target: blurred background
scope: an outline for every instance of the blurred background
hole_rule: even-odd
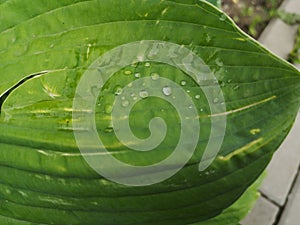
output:
[[[260,189],[261,195],[254,208],[240,225],[300,225],[300,175],[299,171],[300,165],[300,144],[299,140],[300,134],[300,112],[293,127],[287,138],[275,154],[270,164],[267,169],[267,175]],[[274,53],[280,57],[290,62],[300,69],[300,33],[299,29],[300,19],[300,0],[213,0],[217,1],[224,11],[237,23],[239,27]]]
[[[295,12],[291,12],[280,7],[284,0],[221,0],[222,10],[226,12],[239,26],[243,30],[254,38],[258,39],[266,27],[272,19],[277,18],[281,19],[285,23],[289,25],[298,25],[300,22],[300,13]],[[298,31],[294,39],[294,43],[293,48],[289,54],[287,60],[293,63],[300,63],[299,57],[300,37],[300,32]],[[293,0],[296,1],[300,1],[300,0]]]

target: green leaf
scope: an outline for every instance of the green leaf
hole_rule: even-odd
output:
[[[221,0],[206,0],[209,2],[219,8],[221,8]]]
[[[221,214],[216,217],[213,218],[203,222],[192,224],[193,225],[223,225],[221,224],[228,225],[239,225],[239,223],[251,210],[256,202],[256,201],[260,195],[257,191],[263,180],[265,176],[265,172],[261,177],[256,180],[245,192],[233,205],[228,208]]]
[[[0,143],[0,224],[30,224],[105,224],[132,225],[136,224],[179,225],[205,221],[220,214],[234,203],[260,175],[291,128],[299,108],[300,77],[297,69],[275,56],[240,30],[230,19],[215,7],[205,1],[163,0],[126,1],[122,0],[70,0],[50,1],[44,0],[34,1],[9,0],[0,2],[0,94],[1,98]],[[160,162],[171,155],[178,142],[181,133],[180,116],[172,104],[154,97],[146,97],[135,105],[129,117],[130,127],[135,136],[142,139],[151,135],[148,126],[152,118],[161,116],[167,126],[166,137],[153,151],[143,152],[134,151],[116,138],[111,119],[112,106],[120,90],[132,82],[158,74],[162,78],[175,81],[190,98],[179,98],[182,105],[191,99],[197,111],[200,125],[198,142],[193,156],[181,170],[169,179],[152,185],[137,187],[116,183],[97,173],[85,160],[80,152],[74,136],[76,129],[74,115],[87,115],[91,109],[75,111],[73,103],[76,89],[89,70],[100,57],[120,46],[130,43],[143,43],[154,40],[172,44],[191,51],[207,65],[201,74],[211,70],[217,82],[206,81],[199,85],[187,72],[165,63],[154,61],[128,65],[116,72],[97,93],[97,81],[91,80],[91,90],[97,98],[95,106],[95,122],[98,135],[103,142],[110,155],[123,162],[137,166],[151,165]],[[199,163],[203,155],[206,162],[211,159],[204,154],[211,135],[213,121],[221,121],[225,116],[227,124],[224,139],[217,156],[205,171],[199,171]],[[204,92],[219,86],[225,100],[217,98],[209,99]],[[212,109],[213,105],[221,109],[226,105],[226,112],[214,113]],[[214,136],[210,143],[216,143],[219,137]],[[167,164],[162,172],[175,166]],[[97,146],[91,145],[89,150],[94,151]],[[161,78],[156,84],[161,85]],[[220,94],[212,92],[212,96]],[[117,122],[125,118],[119,117]],[[217,129],[223,130],[221,125]],[[117,55],[115,60],[118,65]]]

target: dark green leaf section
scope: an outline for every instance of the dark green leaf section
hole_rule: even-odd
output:
[[[192,224],[193,225],[217,225],[221,224],[232,225],[239,225],[239,223],[248,213],[251,210],[260,194],[257,191],[264,177],[264,175],[262,175],[255,183],[251,185],[239,199],[238,201],[237,201],[220,215],[214,218],[207,220],[208,221]]]
[[[0,94],[2,101],[0,129],[0,224],[63,224],[170,225],[184,225],[206,220],[223,212],[220,216],[210,220],[212,224],[229,225],[220,221],[236,222],[233,218],[240,218],[246,213],[237,209],[246,207],[254,193],[252,187],[240,201],[228,209],[259,176],[290,129],[298,111],[300,79],[299,72],[292,66],[273,55],[238,29],[229,18],[205,1],[161,0],[141,1],[105,0],[77,1],[71,0],[30,2],[18,0],[0,1]],[[158,162],[171,154],[180,131],[178,116],[173,107],[157,99],[149,98],[137,105],[131,115],[130,124],[135,135],[142,138],[149,136],[148,123],[155,115],[164,118],[171,131],[161,145],[146,157],[124,146],[115,136],[110,126],[110,107],[115,98],[116,87],[126,85],[136,79],[135,74],[139,73],[144,78],[156,73],[179,84],[183,79],[187,84],[183,87],[193,100],[199,113],[200,137],[195,154],[186,166],[173,177],[161,183],[144,187],[129,187],[114,183],[102,177],[90,168],[81,155],[75,142],[72,125],[73,99],[78,82],[89,65],[104,53],[119,45],[142,40],[161,40],[183,45],[203,59],[217,78],[224,95],[226,105],[227,127],[224,142],[217,158],[206,171],[198,172],[198,164],[208,141],[212,117],[218,118],[225,115],[211,115],[209,105],[200,87],[182,71],[167,65],[151,62],[151,66],[139,65],[130,65],[116,73],[102,89],[97,103],[95,119],[99,135],[112,155],[122,161],[137,165],[146,165]],[[194,98],[200,94],[200,101]],[[215,104],[224,104],[216,100]]]

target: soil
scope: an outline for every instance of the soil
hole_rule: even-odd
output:
[[[283,0],[222,0],[222,8],[238,25],[241,29],[255,38],[258,38],[261,33],[265,27],[272,18],[272,17],[276,16],[276,10],[280,5]]]

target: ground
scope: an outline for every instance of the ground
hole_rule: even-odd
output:
[[[222,0],[222,8],[239,26],[243,30],[255,38],[259,37],[260,34],[268,23],[272,17],[276,16],[278,6],[281,4],[282,0]]]

